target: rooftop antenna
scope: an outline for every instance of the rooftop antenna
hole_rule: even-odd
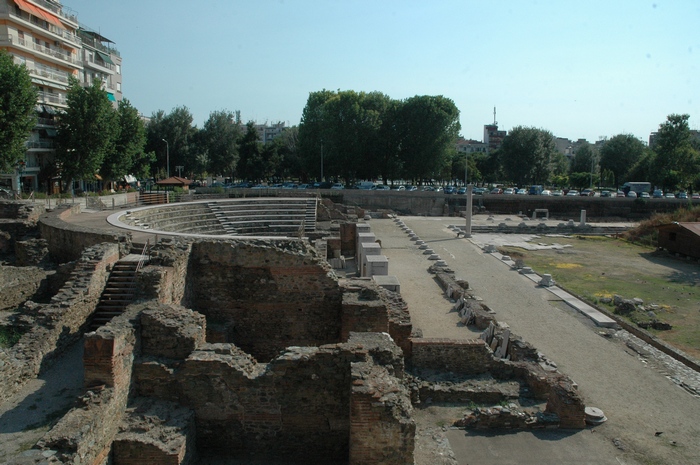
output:
[[[497,126],[498,124],[496,120],[496,108],[494,105],[494,126]]]

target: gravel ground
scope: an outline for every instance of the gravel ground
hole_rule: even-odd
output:
[[[468,281],[472,290],[495,312],[498,320],[508,324],[514,333],[534,345],[577,383],[587,405],[602,409],[609,420],[601,426],[569,434],[566,441],[555,441],[563,448],[552,454],[552,440],[536,435],[508,435],[500,436],[494,449],[481,437],[462,433],[456,435],[444,426],[447,420],[459,415],[459,408],[441,412],[417,412],[419,436],[416,457],[416,464],[433,464],[436,456],[446,457],[439,434],[443,429],[453,443],[456,459],[459,464],[550,463],[568,463],[683,464],[700,463],[700,399],[671,376],[658,362],[645,363],[643,356],[630,348],[623,337],[612,337],[561,302],[552,294],[484,252],[468,239],[459,238],[446,226],[458,222],[457,218],[402,217],[405,223],[442,258],[458,277]],[[401,284],[401,292],[408,303],[414,325],[422,330],[424,337],[473,338],[475,334],[457,325],[457,315],[450,312],[450,304],[427,272],[430,262],[395,224],[392,220],[370,220],[371,229],[382,243],[383,252],[390,260],[389,273],[397,276]],[[523,447],[535,454],[531,461],[523,459]],[[587,450],[588,457],[580,457],[580,450]]]

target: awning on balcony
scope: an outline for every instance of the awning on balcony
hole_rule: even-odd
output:
[[[109,100],[115,102],[113,101],[117,101],[116,100],[113,93],[109,93],[108,91],[107,95]]]
[[[91,37],[95,39],[96,40],[103,42],[114,43],[114,42],[106,38],[100,34],[96,32],[88,30],[82,28],[78,30],[81,33]]]
[[[114,64],[110,58],[111,57],[107,54],[99,51],[96,51],[96,54],[106,63],[110,64]]]
[[[46,105],[44,107],[44,111],[49,114],[52,115],[58,114],[57,113],[53,107]]]
[[[43,19],[61,28],[65,27],[57,17],[50,13],[41,9],[38,7],[29,3],[24,0],[14,0],[17,6],[24,11],[28,13],[33,15],[38,18]]]
[[[45,129],[47,136],[52,137],[56,137],[57,135],[57,130],[55,129]]]

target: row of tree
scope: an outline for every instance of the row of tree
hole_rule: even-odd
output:
[[[553,135],[547,130],[522,126],[512,128],[499,149],[487,154],[459,154],[455,145],[460,128],[459,111],[451,100],[442,96],[419,96],[397,101],[379,92],[331,91],[311,92],[303,111],[300,125],[289,128],[271,142],[263,144],[253,123],[242,124],[240,112],[214,111],[200,129],[193,125],[193,117],[186,107],[177,107],[167,114],[160,109],[146,124],[128,100],[123,100],[115,110],[98,80],[85,88],[73,79],[67,95],[68,109],[60,115],[57,130],[55,164],[41,169],[44,178],[60,175],[64,181],[76,179],[91,180],[98,174],[105,180],[118,180],[128,173],[143,178],[164,178],[168,172],[194,178],[216,175],[252,181],[294,179],[305,181],[323,178],[351,182],[357,179],[405,180],[420,183],[426,180],[457,182],[463,179],[467,162],[470,182],[484,183],[505,182],[518,185],[541,184],[582,187],[600,183],[617,187],[626,180],[649,181],[665,189],[700,187],[700,169],[699,140],[691,136],[687,115],[670,115],[660,127],[654,144],[650,148],[630,134],[615,135],[599,147],[588,144],[579,147],[571,160],[556,150]],[[4,172],[10,172],[24,159],[25,141],[35,122],[36,91],[25,67],[15,65],[9,55],[0,51],[0,166]]]

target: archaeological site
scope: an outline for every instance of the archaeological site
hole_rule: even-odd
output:
[[[14,464],[179,464],[218,463],[364,464],[413,465],[416,442],[415,411],[430,402],[474,407],[455,427],[490,429],[585,428],[587,410],[574,382],[502,323],[486,303],[472,297],[468,282],[435,259],[425,274],[454,305],[455,314],[478,335],[468,340],[425,338],[411,320],[410,310],[371,226],[372,215],[392,217],[392,211],[371,212],[315,197],[299,199],[242,199],[171,204],[114,212],[102,227],[70,221],[81,214],[81,205],[66,205],[47,210],[42,204],[0,201],[0,279],[1,283],[0,327],[15,339],[0,351],[0,402],[6,402],[59,360],[73,345],[82,345],[83,391],[60,417],[53,420],[42,438],[6,460]]]

